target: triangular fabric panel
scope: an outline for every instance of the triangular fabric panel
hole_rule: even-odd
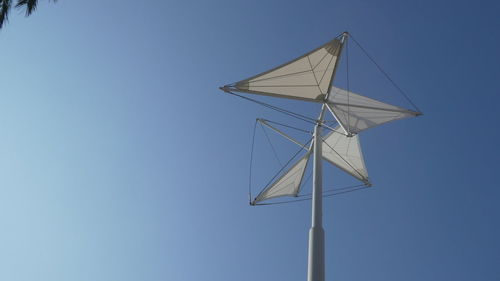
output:
[[[311,152],[309,152],[302,158],[285,173],[280,177],[272,184],[265,189],[255,198],[254,203],[266,200],[273,198],[285,196],[295,196],[299,193],[301,184],[308,161]]]
[[[319,102],[323,100],[329,88],[338,56],[341,48],[341,43],[339,39],[334,39],[326,44],[292,61],[265,72],[223,88],[228,90],[272,96],[313,101]]]
[[[368,174],[365,165],[359,142],[357,135],[348,138],[344,133],[341,127],[337,126],[334,131],[330,132],[324,139],[322,149],[322,154],[324,159],[348,173],[366,184],[369,184]]]
[[[383,124],[392,121],[420,115],[421,113],[388,104],[335,87],[332,86],[328,100],[328,104],[335,117],[347,133],[352,134],[356,134],[363,130]]]

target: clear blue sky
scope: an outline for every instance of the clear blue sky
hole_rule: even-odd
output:
[[[256,117],[281,118],[274,113],[220,92],[217,87],[253,75],[297,56],[325,42],[348,29],[406,91],[424,113],[423,117],[387,124],[361,135],[366,163],[375,188],[325,199],[327,280],[416,280],[500,280],[500,187],[498,182],[500,78],[500,6],[497,1],[134,1],[59,1],[55,4],[40,0],[39,10],[28,19],[15,11],[0,36],[0,281],[84,281],[305,280],[310,202],[270,207],[249,207],[247,201],[248,162],[253,122]],[[371,79],[363,80],[364,65],[351,74],[363,94],[370,95]],[[327,167],[335,176],[329,178],[328,184],[348,182],[347,177]],[[298,111],[298,103],[290,103]]]

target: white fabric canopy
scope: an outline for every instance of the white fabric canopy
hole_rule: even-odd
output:
[[[389,122],[396,120],[420,115],[420,113],[388,104],[335,87],[332,86],[328,100],[328,107],[334,116],[348,134],[356,134],[363,130]]]
[[[295,196],[299,193],[301,184],[308,161],[311,152],[309,152],[272,184],[262,191],[255,199],[252,203],[255,203],[273,198],[285,196]]]
[[[335,39],[322,46],[296,59],[270,70],[247,79],[238,82],[233,85],[223,87],[223,90],[230,90],[242,92],[289,98],[313,101],[322,101],[329,89],[334,72],[335,67],[341,47],[340,40]]]
[[[322,154],[324,159],[360,180],[366,184],[369,184],[368,174],[365,165],[359,142],[357,135],[350,137],[346,137],[341,127],[337,126],[334,131],[330,132],[324,139],[322,149]]]

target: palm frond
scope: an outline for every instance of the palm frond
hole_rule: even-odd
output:
[[[18,1],[15,7],[18,8],[22,8],[20,7],[26,6],[26,16],[28,16],[35,11],[36,7],[37,9],[38,0],[18,0]],[[47,0],[50,1],[55,2],[58,0]]]
[[[17,4],[15,6],[16,8],[20,8],[24,6],[26,6],[26,16],[29,16],[35,10],[37,6],[38,0],[18,0]]]
[[[0,29],[3,27],[8,20],[8,16],[12,6],[13,0],[0,0]],[[15,8],[22,9],[20,8],[25,8],[25,14],[26,16],[30,16],[36,9],[37,8],[38,0],[17,0],[16,5],[15,3]],[[47,0],[50,2],[57,2],[57,0]]]
[[[0,29],[2,28],[4,24],[8,21],[8,16],[11,6],[11,0],[0,0]]]

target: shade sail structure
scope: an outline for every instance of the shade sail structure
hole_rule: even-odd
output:
[[[301,184],[303,179],[305,170],[307,166],[308,161],[311,152],[309,152],[296,162],[291,168],[275,181],[261,192],[254,200],[253,203],[257,203],[266,200],[279,197],[286,196],[296,196],[300,191]]]
[[[335,129],[323,138],[322,155],[324,159],[358,179],[366,184],[370,184],[359,142],[357,135],[350,137],[346,136],[339,125]]]
[[[357,94],[332,86],[327,102],[328,107],[342,127],[348,134],[356,134],[363,130],[383,124],[392,121],[420,115],[421,113],[413,111],[403,108],[388,104]]]
[[[270,70],[233,84],[221,88],[226,91],[234,91],[272,96],[304,100],[320,102],[324,101],[324,99],[330,87],[336,64],[342,45],[339,39],[335,39],[296,59]]]

